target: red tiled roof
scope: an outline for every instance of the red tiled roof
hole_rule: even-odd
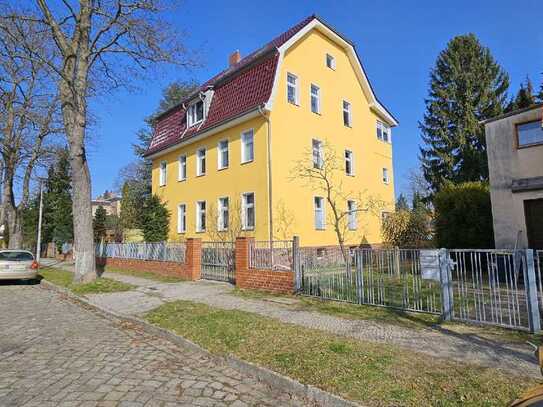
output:
[[[156,118],[154,135],[146,155],[150,155],[203,132],[213,127],[244,114],[262,105],[268,101],[271,94],[279,54],[277,49],[291,38],[316,17],[313,14],[274,39],[263,47],[241,59],[238,63],[226,69],[206,82],[200,87],[199,91],[204,91],[212,87],[214,92],[209,111],[205,120],[201,125],[197,125],[187,129],[186,112],[182,103],[168,110]],[[196,94],[183,101],[185,103],[194,98]]]

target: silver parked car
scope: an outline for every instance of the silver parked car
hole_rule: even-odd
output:
[[[37,278],[38,268],[39,268],[38,264],[35,260],[34,256],[30,251],[22,250],[0,250],[0,280],[25,279],[29,280]]]

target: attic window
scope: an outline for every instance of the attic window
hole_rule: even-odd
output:
[[[204,108],[203,101],[200,100],[190,105],[187,110],[187,116],[188,126],[191,127],[203,121],[204,117]]]
[[[331,69],[333,70],[337,69],[336,68],[335,58],[332,55],[328,54],[326,54],[326,66]]]

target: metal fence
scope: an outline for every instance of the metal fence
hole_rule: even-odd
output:
[[[234,282],[235,278],[235,244],[231,241],[224,242],[218,241],[212,242],[202,242],[201,261],[201,277],[205,279],[230,282]]]
[[[452,315],[454,319],[517,328],[529,328],[529,318],[527,294],[526,289],[527,285],[526,260],[524,251],[502,250],[449,250],[451,265],[451,275],[453,298]]]
[[[363,304],[383,306],[407,310],[437,313],[441,313],[441,290],[438,282],[423,279],[421,274],[420,259],[420,252],[416,250],[383,249],[381,250],[363,249],[348,250],[345,254],[338,248],[325,248],[321,249],[307,248],[300,249],[302,273],[302,293],[323,298]]]
[[[249,244],[249,267],[255,269],[267,269],[281,271],[293,270],[294,248],[294,244],[292,240],[280,240],[276,241],[254,241]]]
[[[297,286],[302,294],[333,300],[389,307],[408,311],[425,312],[439,314],[444,318],[521,329],[539,330],[543,307],[543,251],[534,252],[534,259],[530,250],[450,250],[368,249],[356,248],[344,253],[338,248],[299,248],[300,273],[296,273],[298,279]]]
[[[163,261],[165,261],[185,263],[185,257],[186,247],[184,243],[156,242],[158,243],[105,243],[96,245],[96,256],[101,257],[128,259]]]

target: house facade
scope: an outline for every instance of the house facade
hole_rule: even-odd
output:
[[[345,234],[348,244],[381,243],[381,216],[394,209],[394,199],[391,130],[398,122],[377,99],[365,73],[352,43],[319,18],[311,16],[282,34],[260,49],[242,59],[237,52],[231,55],[228,68],[201,86],[199,90],[184,101],[156,118],[154,136],[147,154],[153,163],[152,178],[153,193],[161,197],[171,211],[170,240],[182,240],[192,236],[214,241],[217,234],[227,234],[236,229],[259,240],[290,239],[294,233],[300,236],[304,246],[336,245],[337,240],[325,195],[321,189],[297,176],[295,167],[307,160],[309,167],[318,166],[323,154],[332,150],[338,163],[332,181],[345,199],[337,201],[341,210],[349,212],[345,219],[349,233]]]
[[[489,171],[495,243],[497,248],[524,248],[543,249],[543,130],[542,125],[543,105],[535,105],[529,108],[523,109],[486,121],[485,126]]]

